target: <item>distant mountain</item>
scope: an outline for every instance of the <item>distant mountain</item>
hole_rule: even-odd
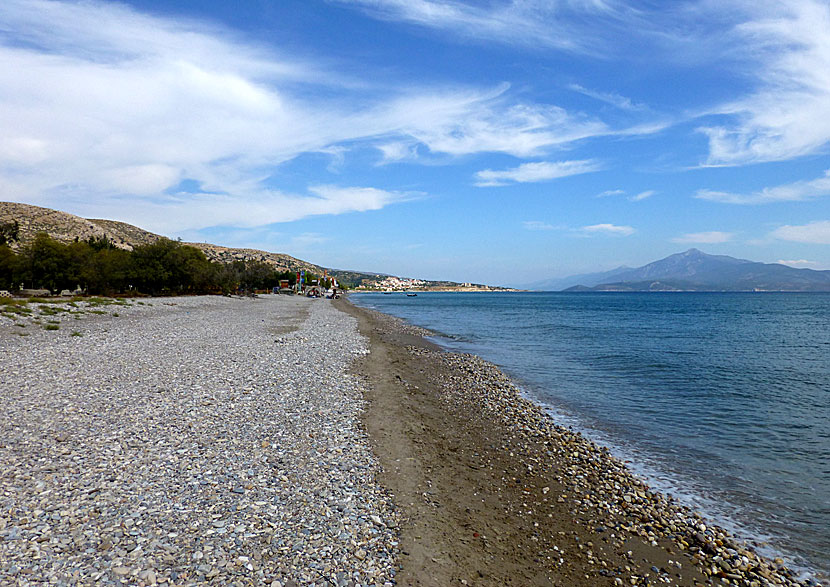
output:
[[[522,289],[537,291],[558,291],[579,285],[591,287],[603,283],[613,281],[616,276],[630,270],[631,268],[623,266],[618,268],[604,272],[584,274],[580,274],[562,278],[554,278],[516,286]]]
[[[568,291],[805,291],[830,291],[830,271],[819,271],[808,269],[798,269],[780,264],[769,264],[739,259],[727,256],[706,254],[696,249],[690,249],[638,268],[621,271],[598,283],[590,283],[598,274],[588,275],[590,279],[568,289]]]

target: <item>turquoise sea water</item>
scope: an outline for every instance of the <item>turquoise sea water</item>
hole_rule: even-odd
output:
[[[674,293],[419,293],[416,298],[398,294],[350,294],[352,302],[388,313],[441,334],[436,341],[451,350],[474,353],[502,367],[529,396],[548,407],[557,420],[606,445],[655,486],[698,509],[743,538],[755,542],[766,555],[782,555],[790,563],[825,580],[830,574],[830,294]]]

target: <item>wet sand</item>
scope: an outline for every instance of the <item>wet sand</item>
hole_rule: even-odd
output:
[[[569,586],[634,585],[801,585],[780,561],[767,561],[667,496],[652,491],[604,448],[567,429],[559,427],[536,405],[523,398],[507,377],[494,366],[474,356],[443,352],[422,337],[426,332],[383,314],[360,308],[342,299],[336,306],[358,318],[360,332],[369,339],[370,353],[356,361],[353,370],[365,378],[367,406],[363,421],[383,469],[379,481],[390,490],[403,521],[401,525],[399,585],[546,585]]]

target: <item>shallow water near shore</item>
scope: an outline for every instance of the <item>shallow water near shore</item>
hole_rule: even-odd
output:
[[[679,498],[743,538],[760,544],[759,550],[769,555],[781,554],[792,564],[824,579],[830,575],[830,294],[497,293],[419,293],[417,298],[398,294],[351,294],[352,302],[394,315],[441,334],[435,340],[451,350],[474,353],[499,365],[536,400],[550,407],[554,417],[613,449],[654,486]]]

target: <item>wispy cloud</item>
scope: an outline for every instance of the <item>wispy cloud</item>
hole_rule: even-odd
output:
[[[602,198],[621,195],[623,195],[627,192],[625,190],[617,189],[612,190],[607,190],[597,194],[596,198]]]
[[[562,146],[583,139],[611,133],[605,124],[598,120],[572,113],[554,105],[509,103],[503,98],[508,86],[503,86],[490,95],[454,93],[444,96],[405,97],[389,112],[387,129],[395,129],[423,144],[431,151],[453,155],[493,152],[507,153],[519,157],[530,157],[544,153],[554,147]],[[382,112],[380,120],[385,119]]]
[[[512,183],[518,183],[541,182],[563,177],[597,171],[602,168],[601,163],[595,160],[572,160],[568,161],[546,162],[532,162],[522,164],[515,168],[503,170],[483,170],[476,173],[476,185],[480,187],[491,186],[503,186]]]
[[[820,264],[818,262],[801,259],[802,260],[778,260],[777,263],[795,267],[816,266]]]
[[[628,198],[632,201],[641,201],[647,199],[658,193],[654,190],[646,190]]]
[[[566,2],[540,2],[533,0],[513,0],[508,2],[470,3],[454,0],[337,0],[342,4],[357,6],[376,18],[407,23],[427,28],[450,32],[468,40],[496,42],[533,48],[549,48],[580,53],[599,53],[602,41],[597,32],[597,21],[613,22],[632,12],[615,0],[570,0]],[[585,25],[587,16],[591,19],[592,26]]]
[[[769,235],[776,239],[802,243],[817,244],[830,244],[830,221],[816,221],[803,225],[784,225],[773,231]]]
[[[111,217],[135,223],[150,216],[154,223],[146,226],[176,231],[247,220],[233,210],[258,210],[273,205],[294,208],[255,216],[259,221],[302,218],[302,214],[338,213],[349,206],[313,193],[284,195],[268,180],[276,167],[304,152],[330,153],[335,172],[356,141],[378,146],[387,160],[418,157],[419,151],[455,156],[498,151],[520,157],[536,156],[574,141],[609,132],[603,122],[550,105],[517,102],[507,95],[510,86],[475,88],[397,87],[393,90],[363,87],[323,66],[242,41],[233,33],[205,23],[144,15],[122,4],[92,1],[80,3],[39,0],[6,0],[0,4],[0,164],[0,189],[5,199],[88,212],[94,210],[114,211]],[[213,201],[216,207],[174,217],[168,213],[194,194],[170,196],[169,191],[186,179],[201,186],[200,201]],[[400,200],[394,197],[374,201],[386,203]],[[165,217],[152,216],[165,209]]]
[[[672,239],[672,242],[688,244],[717,244],[729,242],[734,238],[734,233],[717,231],[707,231],[709,232],[688,233]]]
[[[734,204],[763,204],[777,202],[784,202],[803,201],[830,195],[830,169],[824,175],[816,179],[807,181],[800,181],[781,185],[746,194],[742,194],[709,190],[699,190],[695,197],[718,202]]]
[[[636,231],[632,226],[622,226],[606,223],[591,225],[583,227],[577,230],[585,236],[598,235],[623,236],[629,236],[635,233]]]
[[[382,154],[382,159],[380,164],[392,163],[397,162],[414,159],[417,155],[417,144],[412,140],[407,141],[399,141],[377,144],[376,147]]]
[[[222,193],[181,193],[141,198],[131,197],[128,204],[123,198],[106,198],[76,203],[84,217],[117,218],[122,216],[124,206],[132,206],[130,214],[131,221],[149,230],[166,235],[189,232],[212,226],[250,228],[276,223],[289,222],[312,216],[331,215],[378,210],[386,206],[420,197],[420,194],[387,191],[368,187],[342,187],[330,185],[311,186],[306,193],[290,193],[274,190],[264,190],[256,185],[248,192],[241,186],[233,195]]]
[[[644,105],[635,103],[631,99],[612,92],[602,92],[588,89],[578,84],[571,84],[567,87],[569,89],[602,102],[609,104],[623,110],[636,111],[642,111],[646,109]]]
[[[526,230],[537,231],[543,231],[554,230],[556,227],[548,223],[541,221],[524,221],[523,226]]]
[[[759,86],[757,91],[721,108],[720,113],[731,120],[727,123],[700,128],[709,138],[709,155],[707,163],[711,165],[736,165],[756,162],[785,160],[822,150],[830,140],[830,9],[826,2],[818,0],[792,0],[787,2],[764,2],[748,4],[756,12],[751,20],[737,27],[733,32],[746,47],[748,60],[756,65],[754,72]]]

